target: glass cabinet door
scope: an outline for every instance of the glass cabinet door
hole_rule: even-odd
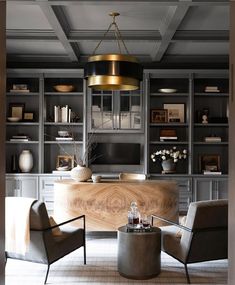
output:
[[[141,105],[140,94],[138,91],[134,93],[122,91],[120,93],[120,115],[119,128],[122,129],[141,129]]]
[[[113,107],[113,99],[112,92],[106,91],[95,91],[92,93],[91,112],[91,125],[92,129],[112,129],[114,128]]]
[[[91,92],[91,117],[90,115],[91,121],[90,125],[92,130],[108,130],[112,131],[129,130],[137,131],[142,129],[142,101],[141,94],[139,90],[135,91],[96,91]]]

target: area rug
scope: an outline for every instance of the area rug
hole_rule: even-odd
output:
[[[87,265],[83,265],[83,247],[77,250],[51,265],[47,283],[50,284],[80,285],[89,284],[150,284],[187,284],[185,276],[184,266],[174,259],[163,253],[161,257],[161,273],[155,278],[148,280],[131,280],[120,276],[117,270],[117,239],[113,238],[106,239],[89,239],[87,242]],[[32,263],[8,259],[6,269],[6,285],[29,285],[39,284],[43,285],[46,271],[46,265]],[[191,282],[191,284],[227,284],[227,272],[228,264],[227,260],[220,260],[193,264],[188,266]]]

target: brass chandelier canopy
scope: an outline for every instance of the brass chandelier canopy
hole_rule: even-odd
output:
[[[130,55],[122,38],[121,37],[120,31],[115,21],[115,17],[120,15],[119,13],[113,12],[108,15],[113,16],[113,21],[109,26],[103,37],[98,44],[95,49],[92,56],[90,56],[84,70],[84,77],[88,83],[88,87],[92,88],[96,90],[134,90],[138,89],[143,76],[143,69],[135,57]],[[115,34],[119,49],[119,53],[115,54],[111,54],[95,55],[96,50],[97,50],[104,38],[110,30],[112,26],[114,26]],[[121,54],[121,42],[125,49],[127,54]]]

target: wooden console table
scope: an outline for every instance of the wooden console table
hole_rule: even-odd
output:
[[[131,201],[136,201],[139,209],[141,213],[145,213],[149,215],[156,214],[175,221],[178,221],[178,188],[176,182],[168,181],[154,181],[152,180],[138,181],[103,180],[99,183],[87,182],[76,182],[73,180],[59,180],[54,182],[54,215],[57,221],[62,221],[82,214],[86,214],[86,222],[87,230],[94,231],[116,231],[121,226],[127,224],[127,213],[130,207]],[[155,225],[160,225],[159,223]]]

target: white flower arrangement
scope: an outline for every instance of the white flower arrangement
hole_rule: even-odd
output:
[[[181,151],[176,149],[178,148],[175,146],[171,149],[165,149],[157,151],[151,154],[151,158],[153,162],[156,162],[157,160],[162,161],[170,159],[172,159],[174,162],[175,164],[178,160],[182,159],[186,159],[187,157],[187,150],[185,149]]]

